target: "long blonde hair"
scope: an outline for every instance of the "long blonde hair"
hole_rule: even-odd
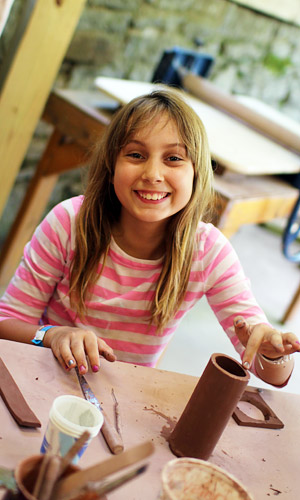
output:
[[[76,220],[76,239],[75,252],[71,268],[69,297],[71,305],[83,319],[86,310],[85,303],[89,290],[99,277],[99,260],[103,256],[103,269],[111,238],[113,226],[118,222],[121,211],[121,205],[115,193],[113,184],[114,168],[118,154],[137,130],[140,130],[162,113],[166,114],[176,123],[179,133],[194,167],[194,174],[192,194],[190,200],[184,208],[170,218],[166,229],[165,252],[161,273],[156,288],[155,296],[150,311],[150,322],[156,325],[158,332],[162,331],[170,319],[174,317],[184,299],[190,275],[195,241],[195,234],[199,220],[204,217],[212,197],[212,169],[209,148],[205,130],[201,120],[185,101],[180,91],[160,88],[148,94],[136,98],[116,113],[101,140],[96,146],[91,161],[88,180],[83,202]]]

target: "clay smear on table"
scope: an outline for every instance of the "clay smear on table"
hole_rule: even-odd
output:
[[[160,435],[166,440],[168,440],[171,433],[175,427],[175,426],[177,422],[177,418],[175,417],[170,417],[155,409],[153,405],[152,404],[150,408],[144,407],[144,411],[149,411],[157,415],[165,420],[167,424],[163,426],[160,432]]]

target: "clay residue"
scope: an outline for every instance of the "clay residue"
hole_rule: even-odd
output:
[[[160,432],[160,435],[167,441],[177,422],[177,417],[170,417],[157,410],[151,405],[150,409],[146,407],[142,408],[146,411],[149,411],[157,415],[162,418],[166,421],[166,425],[163,426]]]
[[[270,484],[270,491],[271,489],[274,493],[272,494],[276,495],[280,495],[282,492],[282,491],[277,489],[277,488],[272,487],[272,484]]]

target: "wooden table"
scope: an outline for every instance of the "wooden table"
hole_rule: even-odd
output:
[[[175,458],[169,449],[166,437],[181,414],[199,378],[181,374],[117,362],[113,365],[103,360],[99,374],[88,373],[86,377],[108,414],[113,415],[113,402],[111,394],[112,387],[119,402],[122,423],[121,427],[125,449],[148,440],[154,441],[155,452],[149,460],[149,467],[146,473],[109,495],[110,500],[156,500],[160,487],[161,470],[165,463]],[[279,491],[281,500],[299,500],[299,453],[300,431],[299,416],[300,396],[276,391],[264,390],[262,394],[267,403],[284,423],[285,427],[279,430],[245,427],[238,426],[231,418],[211,457],[210,461],[231,473],[245,485],[257,500],[269,499]],[[35,430],[20,428],[14,421],[1,399],[0,404],[0,466],[14,468],[19,461],[29,455],[38,453],[48,420],[49,410],[55,397],[64,394],[82,395],[74,372],[66,373],[59,367],[50,350],[3,340],[0,340],[0,355],[20,388],[26,400],[42,423],[42,428]],[[94,439],[78,464],[84,468],[111,456],[101,435]],[[199,429],[199,433],[203,433],[206,429]]]

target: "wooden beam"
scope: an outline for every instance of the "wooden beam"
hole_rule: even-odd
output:
[[[22,203],[12,226],[3,246],[0,257],[0,286],[7,285],[13,274],[21,258],[24,246],[30,239],[36,227],[39,223],[58,178],[60,173],[83,165],[87,158],[87,151],[79,145],[73,142],[65,142],[64,137],[55,129],[42,156],[36,171],[29,185]]]
[[[28,147],[37,123],[41,115],[48,96],[57,73],[59,69],[80,16],[86,0],[37,0],[31,16],[2,88],[0,103],[0,122],[1,126],[0,143],[0,156],[1,160],[0,177],[1,194],[0,199],[0,216],[2,212]]]

